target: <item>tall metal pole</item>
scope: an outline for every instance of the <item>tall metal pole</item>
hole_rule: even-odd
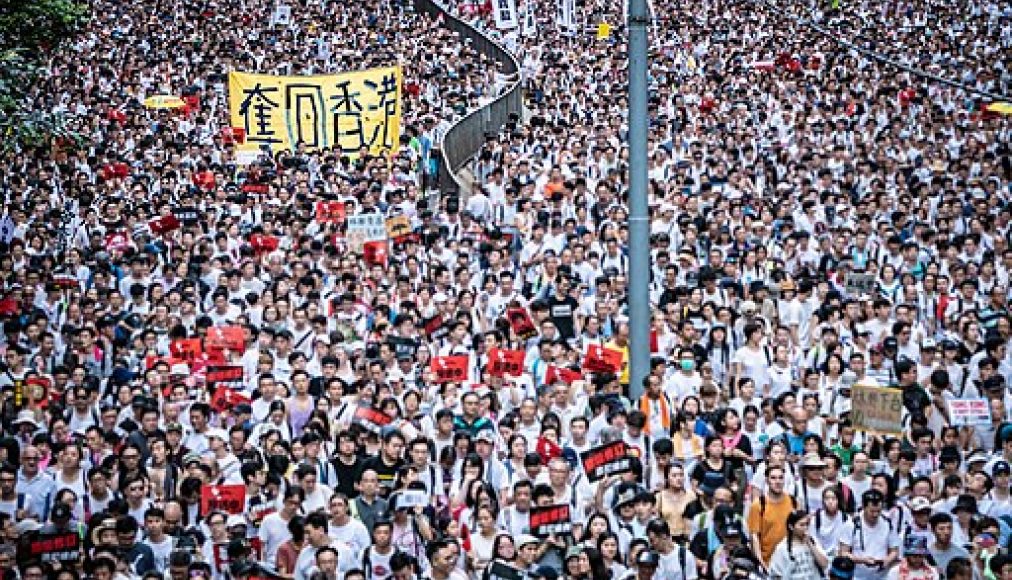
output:
[[[630,214],[629,221],[629,255],[630,270],[628,299],[630,318],[630,381],[629,386],[630,396],[634,402],[642,395],[644,377],[648,376],[650,361],[650,313],[649,288],[650,264],[647,151],[648,114],[647,109],[647,49],[648,11],[647,0],[629,0],[628,36],[629,74],[629,158],[630,162],[629,191]]]

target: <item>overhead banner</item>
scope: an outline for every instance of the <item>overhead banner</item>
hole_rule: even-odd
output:
[[[402,107],[402,72],[397,66],[331,75],[299,76],[278,76],[229,72],[229,102],[231,126],[245,129],[246,142],[235,145],[239,162],[250,163],[264,151],[292,150],[301,142],[309,151],[340,147],[343,153],[354,158],[364,149],[375,155],[381,155],[398,148]]]
[[[516,0],[495,0],[494,18],[495,18],[496,27],[501,30],[513,29],[517,28],[519,21]]]

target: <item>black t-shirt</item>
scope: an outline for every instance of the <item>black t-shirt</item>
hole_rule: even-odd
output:
[[[397,473],[404,464],[403,460],[399,459],[392,465],[387,464],[383,459],[381,455],[376,455],[365,459],[362,463],[359,472],[359,476],[356,481],[360,479],[361,473],[369,469],[373,470],[377,473],[382,495],[386,497],[393,488]]]
[[[571,339],[575,337],[575,315],[579,305],[576,299],[570,296],[565,296],[560,299],[557,295],[553,295],[546,301],[548,302],[550,318],[558,329],[562,339]]]
[[[346,464],[335,456],[332,461],[338,480],[338,484],[334,487],[335,491],[341,492],[351,499],[357,497],[359,493],[355,486],[361,471],[362,459],[356,456],[352,464]]]

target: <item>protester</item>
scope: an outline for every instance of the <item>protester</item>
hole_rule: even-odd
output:
[[[850,579],[1000,577],[1009,571],[1012,349],[1009,120],[983,107],[1011,90],[1012,9],[1005,3],[809,3],[651,3],[648,174],[650,248],[630,248],[625,1],[515,2],[517,27],[499,30],[499,3],[446,2],[444,8],[502,43],[519,61],[524,111],[497,133],[467,136],[479,148],[458,186],[438,187],[440,149],[453,122],[502,94],[517,77],[424,1],[154,3],[97,1],[84,31],[53,57],[33,95],[38,107],[63,112],[83,141],[4,154],[0,265],[1,370],[0,556],[24,578],[142,578],[164,571],[172,578],[401,579],[561,578],[665,580],[781,577]],[[384,155],[307,145],[245,163],[231,141],[227,73],[326,74],[394,65],[403,67],[401,140]],[[632,252],[650,252],[651,365],[648,377],[630,376],[629,265]],[[376,221],[381,251],[360,241],[351,216]],[[144,107],[154,94],[189,98],[179,111]],[[345,218],[321,217],[316,203],[337,204]]]

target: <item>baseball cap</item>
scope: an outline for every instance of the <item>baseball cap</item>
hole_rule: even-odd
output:
[[[930,501],[926,498],[918,496],[913,499],[910,504],[911,510],[913,512],[918,512],[927,510],[930,511],[931,509],[931,505]]]

